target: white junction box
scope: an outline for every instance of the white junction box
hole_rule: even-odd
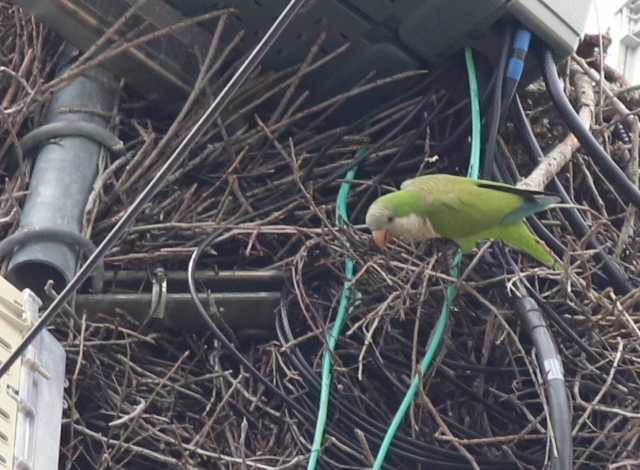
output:
[[[49,332],[43,331],[20,358],[0,380],[0,469],[33,470],[57,470],[58,463],[65,378],[65,353],[62,347]],[[20,342],[25,334],[37,320],[40,301],[30,290],[20,291],[0,276],[0,361],[5,361],[11,352]]]

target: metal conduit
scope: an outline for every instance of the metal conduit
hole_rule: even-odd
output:
[[[99,67],[95,67],[54,93],[45,129],[60,129],[59,133],[33,131],[22,140],[32,147],[40,134],[40,149],[36,159],[17,235],[27,231],[69,233],[69,237],[29,237],[15,249],[9,265],[8,278],[20,289],[29,288],[42,299],[47,299],[43,288],[50,279],[54,281],[56,290],[61,290],[75,273],[78,251],[84,251],[78,241],[84,209],[98,172],[98,161],[101,148],[104,143],[108,120],[102,116],[109,115],[114,106],[118,82],[110,73]],[[59,77],[70,68],[71,62],[66,59],[56,72]],[[123,147],[112,144],[108,149],[121,154]],[[74,127],[81,129],[75,134]]]

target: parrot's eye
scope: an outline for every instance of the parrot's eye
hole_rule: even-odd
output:
[[[387,218],[387,222],[390,223],[392,223],[394,221],[395,217],[393,215],[389,215]]]

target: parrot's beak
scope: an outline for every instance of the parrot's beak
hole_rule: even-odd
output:
[[[393,237],[389,231],[385,230],[376,230],[372,232],[372,236],[373,240],[378,247],[383,248],[387,245],[386,244],[393,240]]]

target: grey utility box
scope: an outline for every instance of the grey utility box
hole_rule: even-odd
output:
[[[323,31],[327,36],[320,51],[321,57],[348,43],[349,49],[307,77],[306,82],[314,102],[349,88],[371,73],[377,79],[412,69],[436,66],[465,46],[471,46],[492,60],[496,58],[499,48],[498,23],[505,18],[514,18],[552,48],[559,60],[568,56],[577,46],[587,18],[591,0],[309,0],[263,60],[263,68],[280,70],[301,62]],[[207,50],[219,20],[215,18],[179,29],[118,56],[106,63],[106,67],[150,99],[172,109],[178,108],[186,97],[198,73],[198,60]],[[289,0],[147,0],[116,33],[114,40],[146,21],[145,34],[189,18],[225,8],[235,8],[225,26],[222,40],[228,43],[241,29],[245,33],[235,50],[236,57],[246,53],[255,45],[287,4]],[[138,0],[12,0],[50,26],[81,50],[86,50]],[[531,58],[524,69],[532,70]]]

